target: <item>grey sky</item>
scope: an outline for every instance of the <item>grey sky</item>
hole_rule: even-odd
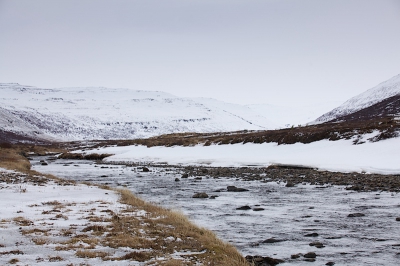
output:
[[[161,90],[180,96],[196,96],[211,97],[236,103],[311,104],[320,101],[338,100],[343,101],[376,85],[400,73],[400,0],[228,0],[224,1],[210,0],[112,0],[57,0],[0,0],[0,82],[11,82],[42,87],[88,86],[121,87],[145,90]]]

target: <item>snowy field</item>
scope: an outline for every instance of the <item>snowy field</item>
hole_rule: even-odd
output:
[[[118,197],[116,193],[85,185],[60,185],[53,181],[36,183],[32,182],[24,182],[25,175],[6,170],[0,168],[0,174],[21,178],[22,182],[0,183],[1,192],[0,211],[1,215],[0,228],[0,264],[37,265],[64,265],[73,263],[69,265],[89,264],[102,265],[128,265],[128,263],[120,262],[103,261],[99,258],[78,258],[74,249],[56,251],[56,247],[69,240],[67,231],[83,229],[91,223],[87,216],[91,213],[99,216],[107,216],[102,210],[110,209],[117,212],[125,206],[118,203]],[[97,251],[107,251],[104,247],[99,246]]]
[[[323,170],[347,172],[360,172],[384,174],[400,174],[399,160],[400,156],[400,137],[372,143],[367,141],[363,144],[353,145],[354,139],[333,141],[324,140],[307,144],[278,145],[274,143],[254,144],[250,143],[244,144],[220,145],[185,147],[178,146],[172,147],[153,147],[149,148],[142,146],[111,147],[88,151],[85,153],[106,153],[115,155],[104,159],[109,162],[140,162],[167,163],[173,165],[199,165],[240,167],[245,166],[267,166],[271,164],[289,164],[309,166]],[[361,136],[360,141],[373,137],[377,133]]]

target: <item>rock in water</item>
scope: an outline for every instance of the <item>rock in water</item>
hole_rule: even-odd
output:
[[[228,186],[227,189],[228,192],[242,192],[249,191],[248,189],[240,188],[239,188],[235,186]]]
[[[244,206],[242,206],[235,209],[238,210],[249,210],[252,208],[246,205]]]
[[[303,255],[305,256],[303,257],[308,258],[316,258],[317,257],[316,253],[313,252],[309,252]]]
[[[195,196],[194,194],[192,198],[208,198],[209,197],[207,193],[201,192],[203,193],[196,193]]]
[[[348,217],[362,217],[366,215],[362,213],[351,213],[353,214],[349,214]]]
[[[142,172],[150,172],[149,168],[145,167],[143,167],[142,170]]]

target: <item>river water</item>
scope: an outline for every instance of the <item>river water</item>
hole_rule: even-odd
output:
[[[284,183],[268,182],[268,176],[262,181],[247,181],[229,178],[202,178],[190,177],[186,179],[180,178],[182,174],[180,169],[161,167],[149,167],[151,172],[142,172],[141,167],[131,167],[120,165],[108,165],[96,164],[91,161],[60,160],[50,161],[44,166],[39,161],[47,158],[37,157],[31,161],[33,169],[45,173],[50,173],[62,178],[79,181],[88,181],[99,184],[106,184],[113,187],[126,187],[143,199],[169,208],[181,211],[197,224],[213,231],[222,239],[231,243],[244,255],[257,255],[268,256],[285,260],[284,265],[310,265],[303,257],[292,259],[291,255],[312,252],[317,254],[315,265],[324,265],[329,262],[335,262],[335,265],[400,265],[400,222],[395,219],[400,216],[400,195],[388,192],[354,192],[338,186],[315,186],[303,184],[287,188]],[[204,192],[211,196],[216,196],[215,199],[203,199],[191,198],[197,192]],[[232,185],[249,190],[244,192],[229,192],[225,189]],[[309,245],[314,242],[320,242],[325,247],[319,248]],[[348,217],[348,214],[360,213],[365,216],[355,217]],[[274,243],[262,243],[266,240],[272,238],[279,241]],[[250,210],[236,210],[242,206],[250,206]],[[263,209],[255,212],[256,208]]]

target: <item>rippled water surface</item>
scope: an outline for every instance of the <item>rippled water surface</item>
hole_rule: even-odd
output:
[[[284,183],[268,182],[268,177],[263,181],[246,181],[228,178],[203,178],[197,181],[195,176],[183,180],[179,169],[169,168],[150,168],[151,172],[141,172],[140,168],[117,165],[97,165],[89,161],[56,160],[43,167],[39,162],[44,157],[37,157],[32,162],[34,169],[46,173],[51,173],[63,178],[81,181],[89,181],[117,187],[125,186],[147,201],[157,203],[169,208],[180,210],[187,215],[197,224],[212,230],[221,238],[235,245],[244,254],[268,256],[285,260],[285,264],[298,265],[310,265],[301,258],[291,260],[291,255],[300,253],[315,252],[317,256],[315,265],[324,265],[328,262],[334,262],[338,265],[400,265],[400,222],[396,222],[396,217],[400,217],[400,195],[386,192],[374,193],[347,191],[343,187],[331,186],[318,187],[304,184],[286,188]],[[191,197],[198,191],[217,196],[215,199],[196,199]],[[246,192],[227,192],[226,188],[231,185],[248,189]],[[262,243],[265,239],[275,238],[283,241],[274,243]],[[320,242],[326,247],[318,248],[308,245],[313,242]],[[235,210],[244,205],[251,206],[251,210]],[[363,213],[363,217],[347,217],[354,213]],[[313,237],[305,236],[312,233],[319,234]],[[255,212],[253,208],[263,208]],[[174,181],[177,177],[181,181]]]

